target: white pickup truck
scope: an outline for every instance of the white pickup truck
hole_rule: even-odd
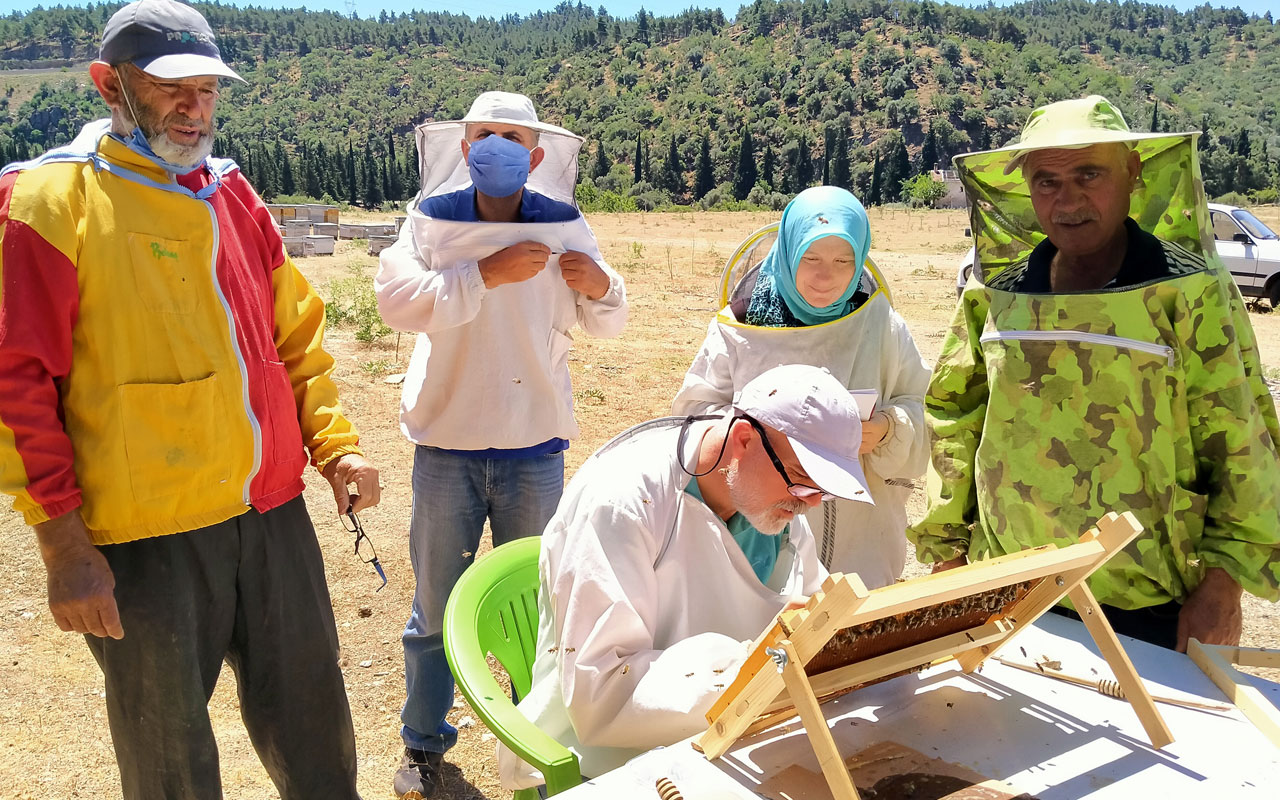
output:
[[[1232,206],[1211,203],[1209,206],[1216,248],[1220,258],[1231,272],[1243,295],[1250,297],[1266,297],[1274,309],[1280,309],[1280,237],[1248,210]]]
[[[1224,264],[1231,272],[1243,295],[1247,297],[1266,297],[1274,308],[1280,310],[1280,237],[1248,210],[1233,206],[1210,203],[1209,207],[1217,252]],[[956,285],[957,295],[961,294],[972,270],[975,253],[971,247],[960,263]]]

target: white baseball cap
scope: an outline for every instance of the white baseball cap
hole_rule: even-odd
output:
[[[874,504],[866,487],[866,480],[858,455],[861,439],[861,421],[858,409],[847,388],[826,369],[808,365],[793,364],[774,367],[748,382],[734,400],[733,410],[785,435],[805,471],[823,491],[838,497]]]

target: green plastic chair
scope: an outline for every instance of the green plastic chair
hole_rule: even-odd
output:
[[[482,557],[464,572],[450,595],[444,615],[443,639],[447,660],[461,692],[476,713],[497,738],[527,762],[539,769],[544,777],[549,797],[581,783],[578,758],[522,715],[491,674],[486,657],[491,653],[507,672],[517,697],[524,697],[530,689],[538,626],[537,596],[539,583],[538,562],[541,537],[529,537],[505,544]],[[516,791],[512,800],[538,800],[536,788]]]

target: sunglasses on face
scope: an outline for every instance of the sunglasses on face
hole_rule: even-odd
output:
[[[781,460],[771,445],[765,429],[757,420],[745,414],[741,414],[736,418],[745,420],[756,430],[760,437],[762,444],[774,467],[787,485],[788,491],[795,498],[805,500],[819,494],[824,502],[833,500],[835,496],[819,488],[794,482],[790,478]]]

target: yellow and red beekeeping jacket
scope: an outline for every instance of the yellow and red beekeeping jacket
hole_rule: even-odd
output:
[[[214,158],[176,181],[157,164],[109,133],[106,120],[88,124],[72,144],[0,171],[0,485],[31,525],[79,508],[95,544],[117,543],[220,523],[253,507],[264,512],[299,495],[308,452],[317,466],[357,449],[358,434],[344,416],[329,374],[334,361],[322,348],[324,305],[286,255],[277,228],[263,203],[232,162]]]

